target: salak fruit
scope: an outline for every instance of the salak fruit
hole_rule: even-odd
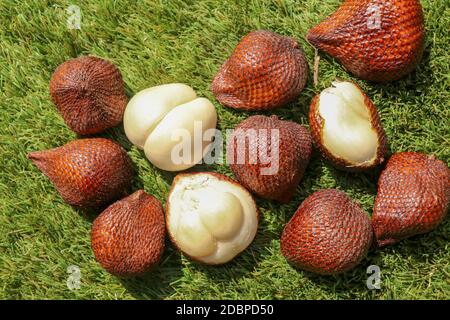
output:
[[[139,148],[144,150],[149,161],[158,168],[169,171],[179,171],[187,169],[199,163],[209,150],[214,137],[217,120],[216,110],[210,101],[205,98],[198,98],[194,90],[185,84],[173,83],[149,88],[139,92],[131,99],[126,108],[124,116],[124,124],[125,132],[129,140]],[[200,139],[200,143],[195,143],[196,139]]]
[[[445,163],[425,154],[414,152],[403,152],[392,155],[378,181],[378,190],[372,220],[376,238],[379,246],[395,243],[405,238],[429,232],[438,226],[444,219],[449,209],[450,195],[450,171]]]
[[[258,115],[248,118],[240,123],[234,130],[227,144],[227,161],[238,181],[245,187],[257,195],[263,198],[276,200],[285,204],[291,200],[309,162],[312,151],[312,141],[309,131],[304,127],[292,121],[283,121],[274,116],[269,117]]]
[[[122,196],[131,185],[134,172],[132,162],[125,150],[118,144],[109,139],[99,138],[89,138],[76,140],[54,149],[29,153],[28,157],[50,180],[65,201],[71,205],[85,209],[94,209],[101,208]]]
[[[422,8],[418,0],[345,0],[337,11],[324,21],[308,31],[307,39],[311,44],[336,58],[349,71],[359,78],[377,82],[384,82],[396,80],[411,72],[417,65],[421,59],[424,47],[425,32]]]
[[[362,91],[359,86],[351,82],[334,81],[331,87],[324,90],[312,100],[309,115],[309,119],[313,141],[325,158],[338,168],[348,171],[359,171],[371,169],[383,162],[387,151],[387,140],[376,108],[372,102]]]
[[[236,182],[219,173],[201,172],[199,173],[189,173],[177,175],[174,180],[166,203],[166,224],[170,238],[175,246],[186,255],[199,262],[212,265],[222,264],[231,260],[249,246],[256,234],[258,226],[259,212],[251,195],[246,189]]]
[[[357,203],[353,202],[344,192],[334,189],[324,189],[316,192],[309,196],[300,206],[292,218],[285,227],[281,237],[281,247],[282,253],[290,263],[299,268],[312,272],[325,275],[342,273],[355,267],[366,255],[372,243],[373,233],[371,223],[369,218]]]
[[[117,67],[111,63],[100,58],[89,56],[84,56],[66,61],[57,68],[52,76],[50,83],[50,92],[52,100],[57,107],[65,122],[73,131],[81,135],[89,135],[101,132],[108,128],[116,126],[122,121],[124,111],[128,100],[124,90],[124,85],[121,74]]]
[[[303,52],[296,40],[290,37],[282,36],[270,31],[260,30],[247,34],[239,43],[229,58],[222,66],[212,83],[212,90],[218,101],[226,106],[238,109],[253,110],[267,110],[282,106],[297,98],[307,82],[308,74],[308,64]]]
[[[144,190],[140,190],[127,197],[111,205],[98,216],[93,222],[91,234],[91,245],[96,259],[109,273],[122,277],[128,277],[141,275],[149,270],[159,262],[164,250],[165,229],[164,214],[162,205],[157,199],[152,196],[147,194]]]

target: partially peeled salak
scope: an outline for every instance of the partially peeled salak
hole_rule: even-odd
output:
[[[354,83],[343,81],[334,81],[331,87],[324,90],[312,100],[310,109],[309,118],[313,140],[323,156],[329,160],[334,166],[347,171],[358,171],[367,170],[375,167],[384,161],[387,150],[387,139],[376,108],[370,98],[364,94],[360,87]]]

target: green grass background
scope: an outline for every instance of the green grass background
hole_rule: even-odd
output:
[[[450,299],[450,223],[448,219],[433,232],[406,240],[398,244],[369,254],[359,267],[343,275],[323,277],[296,270],[286,263],[279,250],[279,236],[284,226],[304,198],[321,188],[338,188],[346,192],[371,215],[379,172],[360,174],[344,173],[333,168],[316,153],[313,158],[292,202],[286,206],[258,199],[262,214],[259,230],[254,243],[241,256],[221,267],[203,266],[190,261],[168,244],[160,266],[143,278],[121,280],[108,274],[96,262],[91,251],[89,235],[92,218],[84,216],[64,203],[50,182],[26,158],[27,152],[61,146],[77,137],[64,123],[50,99],[48,84],[52,73],[59,64],[72,57],[89,54],[109,59],[121,69],[130,96],[142,89],[163,83],[184,82],[194,87],[199,94],[212,100],[217,108],[220,129],[231,128],[251,114],[226,108],[217,103],[209,89],[212,78],[243,35],[252,30],[264,28],[297,38],[304,49],[312,68],[314,51],[305,40],[306,31],[335,10],[341,1],[335,0],[224,1],[220,0],[190,1],[20,1],[1,0],[0,8],[0,298],[7,299],[256,299]],[[391,84],[379,85],[356,80],[374,101],[379,111],[393,151],[419,151],[433,154],[449,164],[450,74],[449,34],[450,26],[450,1],[423,1],[427,33],[425,56],[416,71],[404,79]],[[157,169],[146,160],[143,154],[128,142],[121,126],[101,134],[121,142],[132,158],[139,173],[133,187],[143,188],[164,202],[174,175]],[[311,77],[299,100],[272,113],[306,125],[310,99],[336,78],[353,79],[336,61],[322,54],[319,83],[315,88]],[[373,291],[366,288],[366,267],[377,264],[382,271],[382,289]],[[71,4],[79,5],[82,11],[81,31],[68,30],[66,8]],[[81,268],[81,289],[72,291],[66,287],[67,267],[73,264]],[[232,175],[228,166],[211,165],[194,167]]]

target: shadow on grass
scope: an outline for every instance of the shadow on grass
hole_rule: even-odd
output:
[[[302,274],[318,287],[330,294],[335,294],[339,295],[343,293],[350,297],[360,297],[362,294],[367,293],[366,281],[368,276],[366,273],[366,267],[361,264],[361,265],[354,269],[343,274],[339,275],[334,275],[324,276],[315,274],[310,272],[299,270],[297,271],[304,273]]]
[[[142,300],[143,299],[160,299],[169,298],[174,292],[173,284],[179,279],[182,278],[182,265],[181,256],[179,252],[172,248],[168,240],[166,240],[166,250],[159,265],[142,276],[133,278],[124,279],[120,279],[120,281],[124,287],[134,298]]]
[[[248,277],[255,269],[264,258],[265,253],[267,253],[267,249],[271,246],[271,242],[277,238],[275,234],[269,230],[267,230],[267,224],[260,218],[260,224],[255,238],[249,247],[231,261],[223,265],[214,266],[210,266],[198,263],[193,264],[192,268],[204,274],[208,278],[213,281],[224,282],[228,282],[242,278]]]
[[[183,265],[181,259],[181,254],[171,245],[169,240],[166,240],[166,251],[163,257],[162,262],[157,268],[143,276],[129,279],[121,279],[120,281],[130,294],[137,299],[160,299],[169,298],[175,292],[174,285],[178,280],[183,278]],[[269,246],[272,240],[276,238],[272,233],[259,230],[252,244],[243,252],[227,264],[216,266],[210,266],[191,261],[189,268],[195,271],[200,272],[210,280],[220,282],[228,282],[249,276],[254,270],[254,269],[263,258],[264,253]],[[265,229],[264,223],[259,229]]]
[[[448,216],[437,228],[428,233],[416,235],[406,239],[404,239],[397,243],[378,249],[378,251],[385,251],[391,253],[395,252],[403,256],[412,258],[422,262],[430,259],[430,255],[443,253],[447,251],[446,246],[449,242],[450,238],[450,220]]]
[[[377,185],[380,174],[383,168],[383,165],[367,172],[360,172],[356,173],[343,171],[334,167],[329,161],[323,158],[317,150],[313,154],[305,173],[294,195],[294,199],[289,205],[297,204],[296,205],[295,209],[309,196],[316,191],[327,188],[336,188],[342,190],[351,196],[357,194],[375,195],[377,191]],[[325,178],[327,181],[321,183],[320,178]],[[321,186],[325,183],[326,187]]]
[[[368,195],[376,195],[377,191],[377,186],[380,174],[383,168],[383,165],[376,168],[367,172],[360,172],[356,173],[350,172],[346,172],[335,168],[331,165],[327,164],[329,174],[336,182],[338,188],[348,192],[354,194],[360,193]]]
[[[420,62],[416,68],[409,74],[400,79],[393,82],[383,83],[369,83],[373,88],[382,93],[384,97],[391,99],[394,97],[398,97],[402,94],[409,91],[409,90],[414,91],[419,87],[423,89],[427,89],[433,86],[434,83],[433,72],[430,64],[431,60],[431,55],[430,53],[431,49],[428,45],[424,51],[423,56]],[[391,85],[394,83],[396,85]]]
[[[321,59],[326,61],[331,64],[335,64],[340,65],[344,73],[348,75],[349,81],[354,81],[358,83],[364,83],[368,86],[377,91],[382,93],[384,97],[389,98],[395,97],[410,90],[415,90],[419,86],[423,88],[428,88],[434,85],[433,77],[433,73],[430,62],[431,62],[431,49],[430,44],[426,43],[422,58],[414,70],[400,79],[390,82],[381,82],[381,83],[363,80],[358,78],[346,70],[344,66],[338,62],[338,60],[323,52],[320,52]]]
[[[355,268],[341,274],[335,275],[321,275],[302,270],[292,265],[291,265],[297,272],[301,273],[318,287],[325,291],[331,295],[336,294],[334,295],[344,296],[350,299],[360,299],[363,294],[371,294],[366,298],[376,298],[378,290],[369,289],[367,285],[368,278],[374,273],[370,272],[367,272],[368,267],[372,265],[380,266],[382,273],[383,271],[382,256],[380,252],[371,250],[368,255]],[[382,277],[380,281],[384,281]]]

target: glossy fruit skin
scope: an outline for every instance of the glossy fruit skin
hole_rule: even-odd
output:
[[[450,171],[445,163],[425,154],[414,152],[401,152],[393,155],[389,160],[386,167],[380,176],[372,221],[378,245],[383,246],[395,243],[401,240],[412,236],[429,232],[438,226],[444,219],[447,214],[450,204]]]
[[[81,135],[89,135],[101,132],[108,128],[116,126],[122,121],[124,111],[128,100],[124,90],[124,85],[121,74],[117,67],[111,63],[100,58],[89,56],[84,56],[66,61],[57,68],[52,76],[50,83],[50,93],[52,100],[57,107],[65,122],[73,131]]]
[[[111,274],[121,277],[129,277],[141,275],[148,271],[160,261],[165,245],[165,224],[163,207],[157,199],[141,190],[139,190],[131,195],[111,205],[98,216],[93,223],[91,233],[91,244],[96,260]]]
[[[268,117],[259,115],[249,117],[243,121],[235,128],[234,133],[241,131],[245,134],[249,133],[253,130],[265,130],[267,138],[265,139],[258,134],[255,139],[245,138],[245,154],[243,156],[244,163],[237,163],[240,153],[237,136],[232,138],[227,144],[227,162],[239,182],[246,188],[261,198],[277,200],[281,203],[287,203],[292,200],[295,191],[303,176],[310,159],[312,152],[312,142],[310,133],[306,128],[294,122],[280,120],[275,116]],[[271,166],[263,162],[260,156],[256,157],[255,162],[251,161],[250,154],[270,154],[270,150],[275,146],[276,140],[272,141],[271,130],[278,130],[279,134],[279,142],[277,145],[279,152],[279,158],[278,163],[279,169],[275,174],[263,175],[260,170]]]
[[[345,0],[336,12],[308,32],[307,39],[312,45],[336,58],[346,69],[359,78],[376,82],[386,82],[400,79],[412,71],[420,61],[423,55],[425,34],[424,19],[421,5],[418,0]]]
[[[99,138],[89,138],[76,140],[54,149],[28,153],[28,158],[49,178],[65,201],[70,205],[84,209],[96,209],[101,208],[124,194],[131,184],[134,173],[132,162],[125,150],[118,144],[109,139]]]
[[[302,50],[293,38],[282,36],[270,31],[259,30],[247,34],[239,43],[229,58],[222,66],[212,83],[212,91],[219,102],[226,106],[238,109],[251,110],[267,110],[277,108],[294,100],[300,93],[306,84],[309,70],[307,61]]]
[[[356,266],[366,255],[372,243],[373,232],[369,217],[364,212],[359,205],[352,201],[344,192],[334,189],[324,189],[316,192],[309,196],[300,206],[283,231],[281,238],[281,250],[286,259],[295,266],[304,270],[324,275],[338,274],[349,270]]]
[[[353,83],[361,92],[365,96],[364,103],[369,111],[373,127],[377,133],[379,140],[379,146],[377,152],[377,157],[373,163],[357,166],[343,159],[335,157],[323,144],[322,133],[322,129],[324,124],[321,117],[318,113],[318,104],[320,100],[320,94],[316,95],[311,102],[309,116],[309,122],[314,146],[319,150],[323,157],[327,159],[333,166],[341,170],[352,172],[359,172],[373,169],[385,161],[385,159],[388,149],[388,144],[387,137],[384,130],[376,107],[371,100],[356,83]]]

